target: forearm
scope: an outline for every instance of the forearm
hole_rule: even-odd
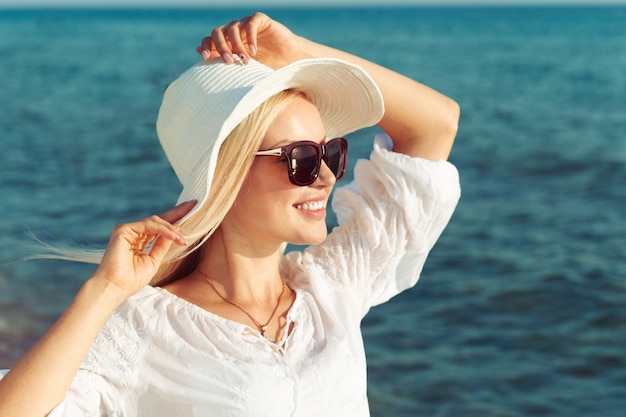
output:
[[[394,151],[428,159],[448,159],[457,130],[459,115],[459,106],[451,99],[424,85],[393,71],[357,56],[299,37],[302,58],[327,57],[339,58],[358,65],[366,70],[378,85],[382,93],[385,105],[385,113],[379,125],[394,140]]]
[[[104,288],[97,281],[89,280],[81,289],[69,307],[49,331],[0,382],[0,417],[11,416],[45,416],[62,401],[79,367],[100,329],[122,300],[112,289]]]
[[[263,64],[276,69],[300,59],[309,58],[335,57],[358,65],[370,74],[381,90],[385,105],[385,113],[378,125],[393,138],[395,151],[418,157],[437,160],[446,159],[449,155],[457,130],[459,115],[459,106],[451,99],[409,78],[376,64],[346,52],[326,46],[296,35],[283,25],[273,20],[263,13],[254,14],[218,27],[214,28],[210,36],[203,39],[197,50],[205,59],[219,55],[228,63],[233,63],[233,54],[240,54],[246,62],[249,53]]]

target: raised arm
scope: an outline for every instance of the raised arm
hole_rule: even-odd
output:
[[[300,59],[322,57],[335,57],[354,63],[364,68],[377,83],[383,95],[385,106],[385,113],[379,125],[394,141],[394,151],[417,157],[435,160],[448,158],[456,135],[459,115],[459,107],[455,101],[420,83],[377,64],[343,51],[326,46],[296,35],[283,25],[262,13],[256,13],[240,20],[215,28],[210,37],[204,38],[197,51],[205,58],[221,55],[226,62],[233,63],[233,55],[241,56],[244,61],[251,57],[273,68],[278,68]]]
[[[153,276],[172,242],[184,245],[184,240],[172,223],[184,216],[196,203],[183,203],[159,217],[155,216],[133,223],[121,225],[115,228],[102,261],[95,273],[82,287],[71,304],[57,322],[46,334],[16,365],[0,382],[0,417],[15,417],[45,416],[62,401],[87,352],[101,328],[112,313],[124,300],[145,286]],[[143,252],[151,240],[154,244],[149,252]]]

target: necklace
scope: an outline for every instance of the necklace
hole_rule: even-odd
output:
[[[208,275],[197,269],[198,273],[200,273],[218,296],[220,298],[225,302],[235,307],[244,313],[254,324],[263,337],[272,342],[274,342],[274,339],[269,338],[266,334],[268,327],[274,316],[280,304],[280,302],[285,291],[286,285],[283,280],[282,289],[275,306],[269,318],[265,324],[262,324],[251,315],[244,309],[240,306],[234,302],[221,295],[220,293],[211,281]]]

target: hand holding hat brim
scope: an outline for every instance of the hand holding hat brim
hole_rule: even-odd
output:
[[[238,56],[245,64],[252,58],[273,69],[277,69],[303,58],[299,37],[292,33],[288,28],[264,14],[259,12],[217,27],[212,30],[211,35],[203,39],[200,46],[195,50],[205,59],[220,57],[228,64],[233,64]]]

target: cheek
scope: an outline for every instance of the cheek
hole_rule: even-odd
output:
[[[284,164],[273,161],[262,161],[256,160],[251,167],[249,172],[243,183],[235,204],[238,210],[245,211],[251,215],[266,216],[276,210],[282,203],[287,201],[291,198],[294,187],[290,182]]]
[[[293,188],[293,186],[288,178],[286,162],[280,161],[273,157],[267,157],[265,158],[257,158],[252,165],[244,185],[248,186],[250,190],[256,190],[268,192],[275,192]]]

